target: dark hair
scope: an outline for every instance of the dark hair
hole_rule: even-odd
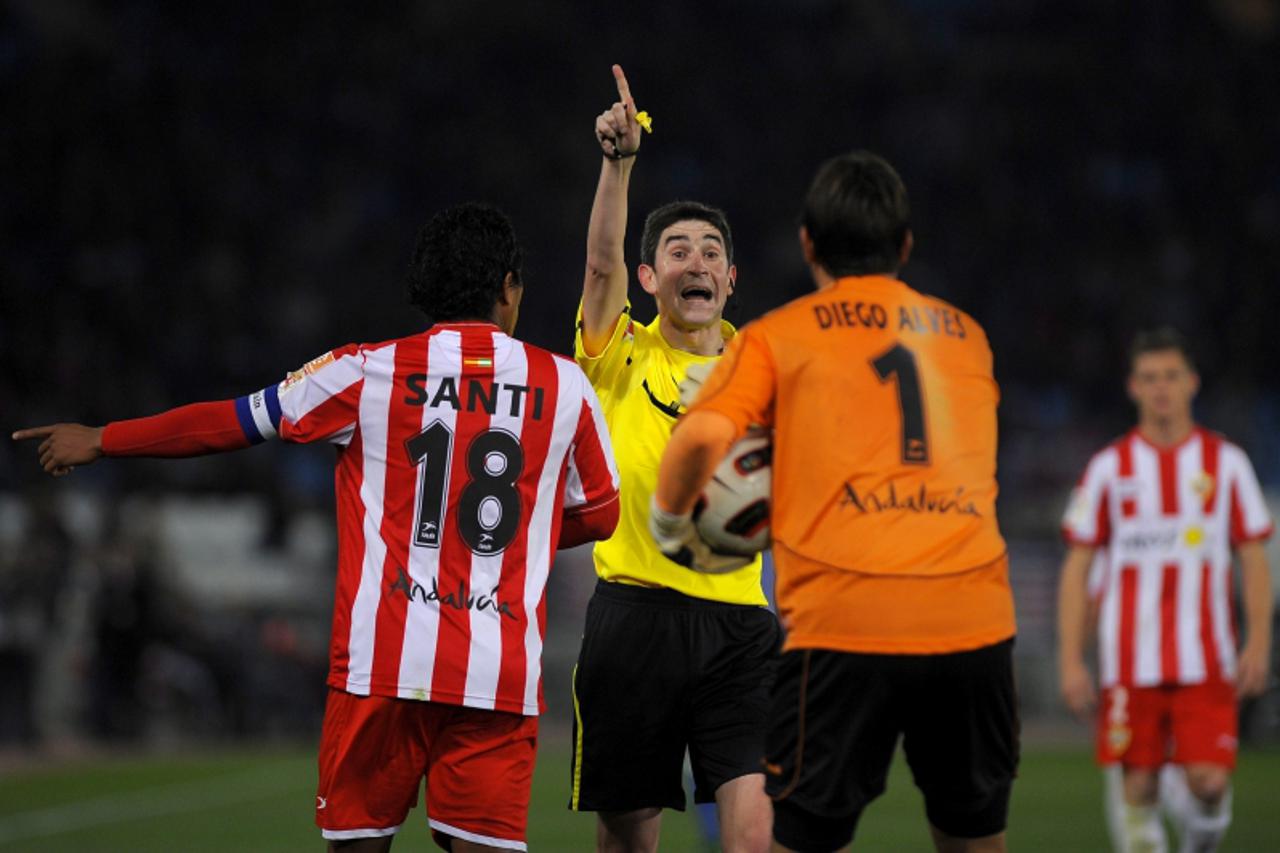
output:
[[[806,195],[801,221],[813,243],[816,262],[834,277],[896,272],[901,262],[901,251],[908,232],[910,211],[907,192],[901,179],[889,163],[874,153],[860,150],[829,159],[818,170]]]
[[[469,319],[490,319],[508,273],[512,273],[517,284],[521,279],[522,253],[509,219],[498,209],[485,204],[466,203],[443,210],[431,218],[418,234],[406,280],[407,299],[433,322]]]
[[[724,250],[728,264],[733,265],[733,248],[732,237],[727,219],[723,211],[717,208],[694,201],[675,201],[656,208],[646,217],[641,239],[640,262],[652,267],[656,259],[659,238],[664,230],[677,222],[688,220],[703,221],[715,228],[719,231],[724,242]]]
[[[1167,326],[1151,330],[1140,331],[1134,338],[1129,351],[1129,363],[1131,372],[1139,357],[1147,353],[1173,350],[1179,352],[1191,370],[1196,371],[1195,360],[1186,338],[1175,328]]]

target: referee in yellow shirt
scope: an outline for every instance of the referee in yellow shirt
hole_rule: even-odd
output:
[[[729,226],[720,210],[695,202],[674,202],[654,210],[645,221],[637,276],[644,290],[655,297],[658,317],[645,327],[632,320],[624,253],[628,184],[641,138],[636,108],[621,67],[612,67],[620,100],[596,119],[596,131],[604,157],[589,224],[587,262],[575,344],[575,357],[594,385],[611,432],[621,479],[621,517],[614,537],[595,545],[594,560],[599,579],[589,607],[573,685],[575,713],[571,809],[598,812],[598,850],[657,850],[662,808],[685,809],[681,770],[687,748],[693,769],[696,801],[717,803],[723,850],[765,851],[771,842],[772,810],[763,786],[763,738],[770,678],[781,635],[761,589],[759,559],[713,557],[696,572],[661,555],[646,528],[659,462],[681,408],[679,386],[689,366],[716,360],[735,331],[721,316],[736,277]]]

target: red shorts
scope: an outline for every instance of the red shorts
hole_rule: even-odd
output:
[[[416,803],[419,784],[426,777],[426,811],[432,832],[505,849],[524,850],[529,799],[535,759],[538,717],[444,704],[373,696],[365,697],[330,688],[323,725],[319,757],[319,783],[316,802],[316,822],[326,840],[339,840],[386,836],[396,833]]]
[[[1237,707],[1234,685],[1216,681],[1198,685],[1171,685],[1139,688],[1116,686],[1104,690],[1100,707],[1097,748],[1098,761],[1103,764],[1118,763],[1130,767],[1155,769],[1169,762],[1177,764],[1208,763],[1234,769],[1237,750]]]

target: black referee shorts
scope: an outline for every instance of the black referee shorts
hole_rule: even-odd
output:
[[[570,808],[579,811],[626,811],[654,807],[684,810],[683,760],[688,749],[695,782],[694,802],[712,802],[720,784],[761,770],[770,685],[780,643],[780,631],[775,616],[765,608],[700,600],[668,589],[647,588],[600,581],[588,607],[583,641],[573,681],[575,715]]]
[[[793,650],[782,655],[773,696],[766,748],[766,789],[775,804],[774,839],[796,851],[831,851],[851,842],[861,810],[884,791],[889,767],[900,736],[916,784],[924,795],[928,821],[943,833],[960,838],[978,838],[1004,831],[1010,792],[1019,757],[1019,727],[1012,664],[1013,639],[970,651],[935,655],[856,654],[822,650]]]

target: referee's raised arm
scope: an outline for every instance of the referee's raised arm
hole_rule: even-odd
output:
[[[619,99],[595,119],[595,133],[602,152],[602,166],[589,222],[582,306],[582,342],[588,355],[597,355],[603,350],[626,303],[628,276],[624,253],[627,219],[628,187],[640,141],[640,126],[636,118],[637,110],[622,68],[616,64],[612,68]]]

